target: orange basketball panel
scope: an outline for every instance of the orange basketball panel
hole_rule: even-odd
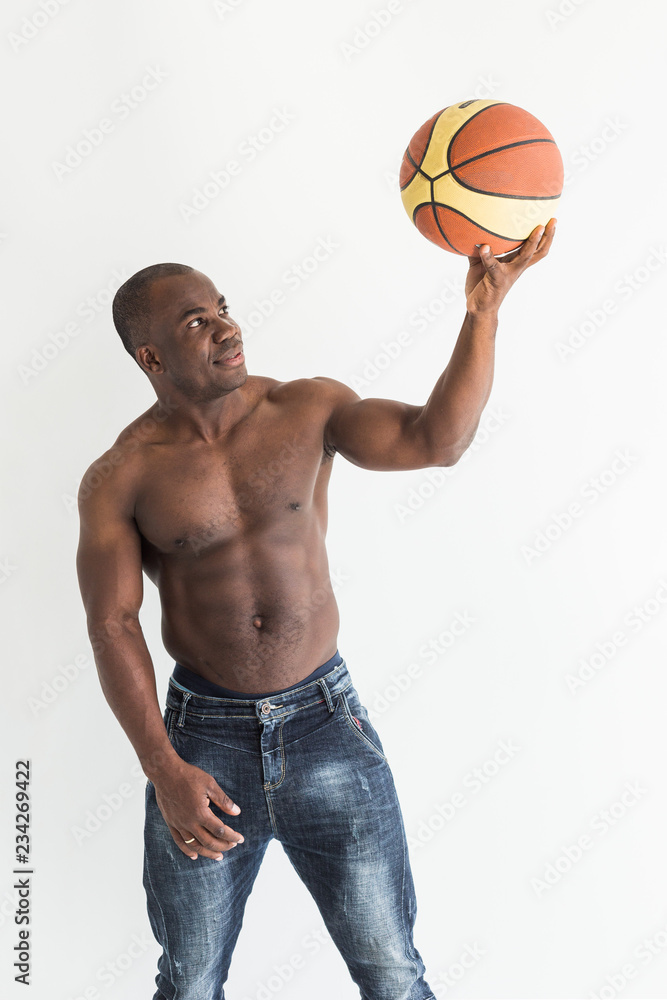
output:
[[[516,142],[525,142],[532,139],[548,139],[553,141],[553,136],[538,119],[522,109],[509,104],[495,104],[482,110],[468,120],[453,138],[450,144],[448,159],[450,167],[454,167],[471,158],[485,153],[490,150]]]
[[[417,167],[413,165],[409,159],[408,159],[407,150],[403,157],[399,177],[399,185],[402,190],[412,181],[418,170]]]
[[[415,134],[410,141],[408,148],[411,158],[418,167],[421,165],[423,159],[436,122],[445,109],[443,109],[430,118]]]
[[[509,239],[490,233],[450,207],[438,204],[421,204],[415,211],[413,221],[420,233],[432,242],[441,247],[462,255],[473,256],[477,254],[476,244],[488,244],[493,254],[498,255],[519,247],[523,242]]]
[[[555,144],[550,141],[532,143],[495,151],[453,169],[452,174],[459,182],[472,189],[484,193],[533,198],[559,197],[562,192],[563,180],[563,166],[560,154]]]
[[[437,219],[435,213],[435,206],[431,203],[424,203],[416,208],[414,214],[413,221],[419,232],[429,240],[440,247],[451,251],[453,248],[444,237],[438,226]]]

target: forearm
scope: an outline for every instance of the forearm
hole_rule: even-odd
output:
[[[473,440],[482,413],[491,392],[494,371],[495,337],[497,326],[497,312],[490,311],[474,314],[467,312],[449,363],[435,385],[417,421],[422,435],[427,442],[429,451],[445,464],[454,464],[465,451]]]
[[[153,664],[138,619],[122,621],[110,620],[88,623],[88,629],[102,690],[107,701],[135,750],[145,774],[150,779],[180,759],[169,741],[158,701]]]

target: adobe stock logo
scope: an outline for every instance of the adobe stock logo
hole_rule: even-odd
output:
[[[31,15],[23,17],[20,27],[17,32],[9,32],[7,38],[14,52],[18,52],[39,34],[61,10],[62,6],[67,4],[70,0],[41,0],[38,8]]]
[[[115,132],[117,125],[127,119],[167,77],[166,73],[158,67],[147,67],[140,82],[134,85],[129,91],[125,91],[112,101],[110,108],[110,116],[103,117],[91,128],[85,128],[78,139],[66,147],[62,160],[54,160],[51,166],[56,177],[60,182],[74,171],[104,143],[109,135]]]
[[[594,649],[585,656],[578,659],[576,670],[565,674],[565,682],[571,694],[575,695],[601,673],[623,648],[627,646],[629,640],[662,615],[667,607],[667,578],[664,576],[659,579],[650,596],[636,603],[627,611],[622,620],[622,628],[618,627],[610,634],[595,642]]]
[[[615,281],[608,295],[593,306],[586,309],[584,316],[568,327],[567,336],[556,342],[554,346],[560,360],[566,362],[602,330],[612,317],[616,316],[623,306],[649,283],[657,271],[661,270],[667,262],[667,250],[664,245],[651,246],[641,261],[627,268],[619,279]]]
[[[594,1000],[614,1000],[622,995],[630,980],[636,979],[646,967],[652,963],[656,957],[664,957],[667,947],[667,925],[663,919],[660,926],[656,929],[655,927],[638,942],[632,952],[632,961],[627,960],[617,967],[615,971],[606,975],[604,985],[587,995]]]
[[[470,460],[506,422],[510,417],[501,406],[496,406],[485,414],[479,426],[472,443],[455,466],[427,468],[420,484],[409,490],[404,503],[394,503],[394,511],[399,521],[403,523],[423,507],[447,482],[451,477],[455,477],[460,466]]]
[[[609,806],[598,811],[590,820],[586,831],[573,841],[561,845],[559,856],[544,865],[540,876],[535,876],[530,879],[530,884],[539,899],[553,889],[600,841],[604,837],[617,826],[640,801],[648,794],[648,790],[638,781],[625,781],[623,790]]]
[[[242,5],[246,0],[214,0],[214,8],[217,15],[220,20],[223,20],[226,15],[232,13]]]
[[[356,25],[351,41],[344,41],[340,43],[339,48],[346,62],[350,63],[355,57],[361,53],[394,22],[396,16],[404,12],[405,8],[403,0],[388,0],[385,6],[378,9],[373,9],[369,18],[366,22]],[[407,0],[408,6],[415,0]]]
[[[179,203],[179,212],[185,224],[197,217],[230,186],[234,178],[242,173],[246,165],[251,163],[267,148],[274,142],[277,136],[284,132],[291,123],[296,120],[296,116],[285,108],[273,107],[270,120],[256,132],[248,135],[238,144],[235,157],[228,159],[219,169],[209,171],[208,177],[196,188],[191,193],[189,202]]]
[[[108,309],[118,288],[130,276],[126,269],[114,269],[107,282],[79,302],[74,309],[74,317],[57,329],[49,333],[47,339],[42,341],[39,347],[31,347],[30,356],[25,358],[25,363],[18,365],[17,372],[24,386],[33,380],[67,349],[70,345],[100,314]]]
[[[579,489],[578,495],[586,501],[587,505],[577,499],[571,500],[564,509],[552,513],[548,522],[534,534],[531,545],[521,545],[521,553],[527,565],[531,566],[551,549],[555,543],[563,537],[582,516],[617,484],[638,461],[638,457],[626,449],[618,448],[608,466],[595,476],[591,476]]]

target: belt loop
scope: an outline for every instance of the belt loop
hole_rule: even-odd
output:
[[[187,703],[191,696],[191,692],[186,691],[183,692],[182,703],[180,711],[177,722],[178,727],[182,727],[184,725],[186,710]]]
[[[329,712],[329,713],[333,713],[335,709],[331,695],[325,680],[321,677],[317,682],[323,691]]]

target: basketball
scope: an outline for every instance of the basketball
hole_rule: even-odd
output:
[[[546,224],[556,213],[564,178],[562,158],[552,135],[537,118],[517,106],[493,100],[468,100],[445,108],[424,123],[411,139],[403,157],[399,180],[404,207],[419,232],[441,248],[457,254],[477,256],[476,244],[488,244],[494,256],[518,248],[537,225]]]

